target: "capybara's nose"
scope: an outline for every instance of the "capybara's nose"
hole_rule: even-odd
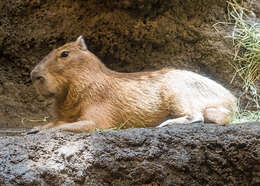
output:
[[[31,74],[31,78],[32,82],[38,81],[43,82],[45,78],[41,75],[40,75],[38,71],[34,69],[31,73],[30,76]]]

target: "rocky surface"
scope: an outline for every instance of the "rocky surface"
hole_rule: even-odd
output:
[[[0,185],[246,185],[260,185],[260,123],[245,123],[243,124],[222,125],[206,124],[178,125],[162,128],[138,129],[130,129],[118,131],[112,130],[81,134],[77,134],[54,131],[42,132],[36,135],[0,137]]]
[[[113,1],[109,0],[68,1],[58,0],[54,1],[48,0],[0,0],[0,7],[0,119],[0,126],[9,127],[15,127],[19,126],[26,127],[46,122],[46,117],[51,117],[51,112],[46,108],[50,108],[51,101],[45,101],[37,96],[31,84],[29,74],[32,68],[48,53],[53,49],[82,35],[85,36],[89,49],[102,59],[107,66],[115,70],[128,72],[158,69],[168,66],[192,70],[216,80],[232,90],[236,95],[240,95],[240,81],[235,81],[233,85],[229,84],[234,72],[230,65],[232,49],[232,42],[222,37],[231,34],[230,27],[217,25],[218,33],[213,26],[216,23],[225,21],[227,16],[227,7],[226,0],[166,0],[162,1],[156,0],[140,0],[136,1],[128,0]],[[259,14],[259,0],[247,0],[247,7],[252,9],[257,17]]]

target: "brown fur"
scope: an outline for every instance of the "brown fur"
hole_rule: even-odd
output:
[[[122,127],[126,128],[133,127],[141,127],[145,126],[150,127],[158,126],[160,123],[165,122],[161,126],[167,125],[173,123],[189,123],[199,121],[203,121],[219,123],[229,123],[236,110],[236,100],[231,93],[215,82],[206,78],[191,72],[172,69],[165,69],[153,72],[121,73],[113,71],[105,67],[103,63],[93,54],[87,49],[82,37],[79,37],[75,42],[69,43],[53,51],[42,60],[35,68],[31,74],[34,86],[39,93],[47,98],[51,97],[55,99],[55,110],[58,120],[45,126],[41,127],[41,129],[56,127],[72,131],[90,131],[96,128]],[[61,56],[63,51],[69,51],[68,57]],[[174,118],[164,122],[169,117]]]

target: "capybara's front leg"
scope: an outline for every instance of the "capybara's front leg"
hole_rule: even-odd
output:
[[[62,121],[58,121],[56,122],[51,122],[47,124],[43,125],[37,126],[28,131],[26,134],[35,134],[42,130],[43,130],[56,127],[62,125],[66,123],[67,122]]]
[[[91,132],[97,130],[95,129],[105,128],[101,126],[98,126],[95,122],[87,120],[82,120],[84,121],[73,122],[75,123],[70,123],[58,126],[59,127],[52,128],[55,130],[60,130],[72,132]]]

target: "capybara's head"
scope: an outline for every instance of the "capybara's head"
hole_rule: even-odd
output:
[[[86,71],[87,72],[92,70],[87,68],[92,66],[96,59],[95,55],[94,55],[88,50],[84,40],[82,36],[79,36],[75,42],[68,43],[57,49],[55,49],[46,56],[42,60],[31,72],[31,78],[34,86],[39,94],[45,97],[58,97],[64,95],[68,89],[68,86],[70,86],[71,82],[79,77],[79,74],[83,74],[87,75]]]

